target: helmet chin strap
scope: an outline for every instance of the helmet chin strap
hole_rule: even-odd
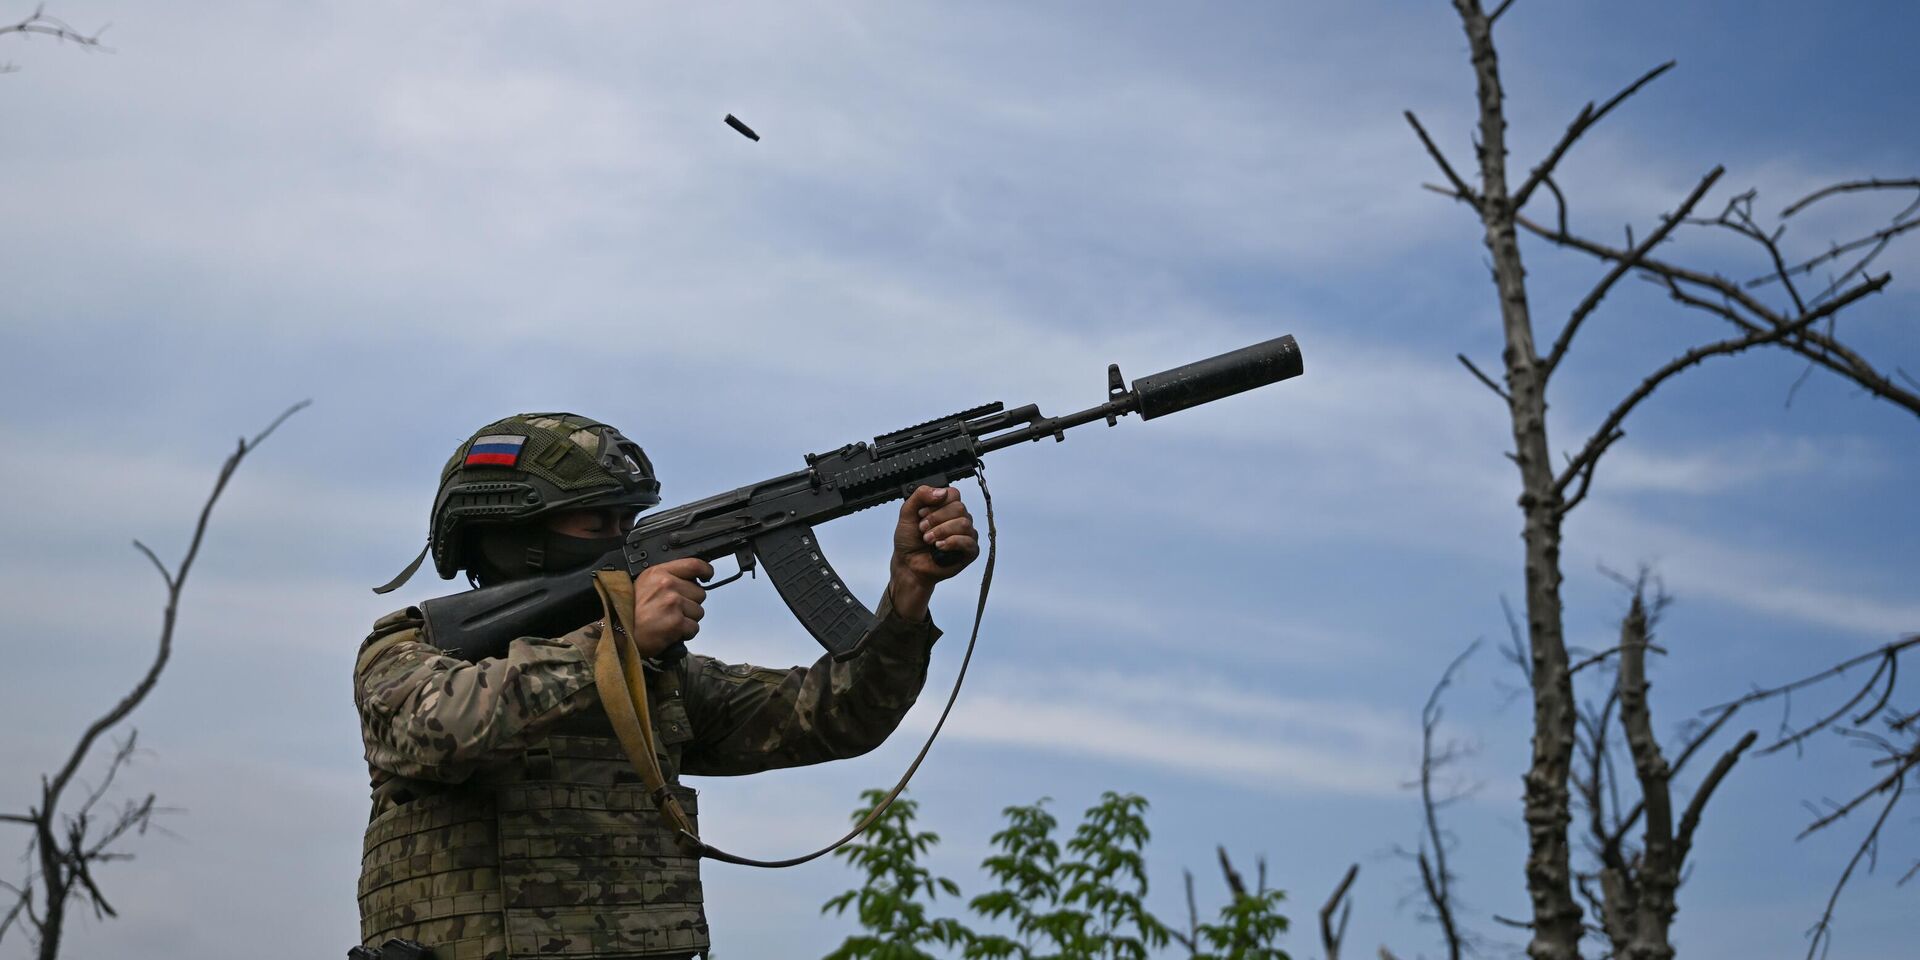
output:
[[[383,595],[391,592],[408,582],[417,571],[428,554],[431,544],[423,545],[419,554],[397,575],[384,585],[372,588],[374,593]]]

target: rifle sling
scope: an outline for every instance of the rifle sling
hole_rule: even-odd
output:
[[[631,594],[615,578],[627,576],[622,570],[601,570],[593,578],[604,609],[608,632],[599,644],[595,665],[596,688],[620,743],[669,826],[701,857],[747,866],[774,868],[795,866],[820,857],[853,840],[874,823],[901,794],[926,757],[955,704],[974,651],[995,565],[997,538],[993,509],[983,464],[976,462],[975,475],[980,486],[987,519],[988,547],[971,633],[952,690],[932,731],[893,789],[844,836],[813,852],[782,860],[760,860],[729,853],[701,840],[677,797],[669,791],[658,759],[647,694],[643,660],[632,637],[632,604],[616,602],[615,597]]]

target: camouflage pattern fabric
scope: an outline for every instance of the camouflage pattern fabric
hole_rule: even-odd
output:
[[[444,655],[423,636],[417,611],[410,608],[377,621],[356,662],[355,690],[374,795],[360,886],[363,943],[375,945],[394,935],[422,940],[446,960],[488,960],[526,956],[589,958],[683,957],[705,952],[708,942],[696,859],[680,847],[638,782],[599,705],[591,670],[601,628],[593,624],[556,639],[516,639],[505,657],[471,663]],[[697,817],[695,792],[677,784],[678,774],[735,775],[856,755],[882,743],[917,697],[938,628],[893,616],[889,597],[882,597],[877,625],[845,663],[824,656],[811,667],[771,670],[693,655],[666,669],[649,664],[649,694],[662,766],[684,807]]]

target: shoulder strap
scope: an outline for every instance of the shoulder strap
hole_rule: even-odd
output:
[[[622,570],[604,569],[594,573],[594,586],[602,601],[608,632],[599,644],[595,662],[595,681],[598,694],[620,743],[658,809],[682,841],[696,848],[704,847],[678,799],[669,789],[658,761],[646,687],[643,660],[632,637],[632,581]]]

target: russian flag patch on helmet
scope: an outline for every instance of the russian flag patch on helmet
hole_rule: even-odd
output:
[[[519,435],[490,435],[476,438],[470,447],[464,462],[465,466],[487,465],[513,467],[527,438]]]

